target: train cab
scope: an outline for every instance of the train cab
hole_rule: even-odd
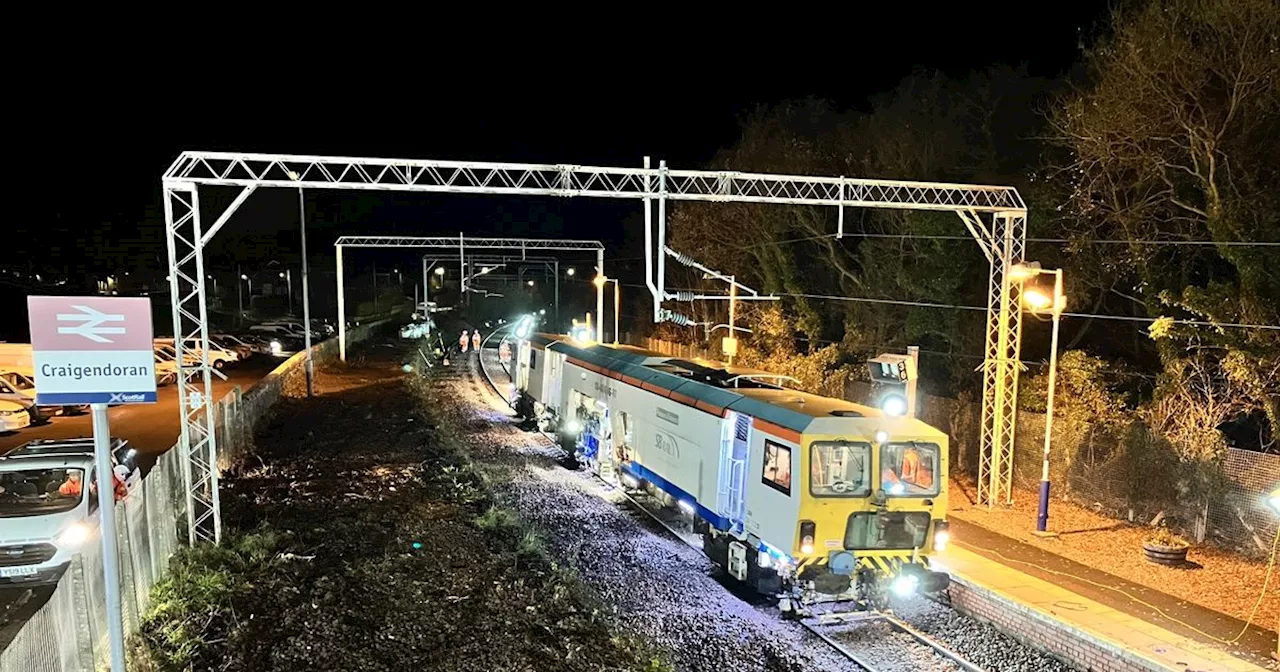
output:
[[[601,477],[631,488],[650,490],[690,515],[702,536],[704,551],[731,576],[761,591],[804,603],[832,599],[869,599],[891,590],[900,594],[937,589],[944,579],[926,570],[929,553],[947,541],[947,435],[916,419],[886,416],[879,409],[781,387],[781,376],[702,360],[684,360],[637,348],[579,344],[558,336],[536,335],[521,343],[516,383],[544,429],[556,431]]]

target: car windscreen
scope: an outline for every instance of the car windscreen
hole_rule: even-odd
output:
[[[31,390],[35,390],[35,385],[31,380],[24,376],[15,372],[6,372],[0,374],[0,378],[2,378],[12,386],[20,391]]]
[[[84,470],[76,468],[56,468],[0,471],[0,518],[32,516],[66,512],[75,508],[82,499],[86,487]]]

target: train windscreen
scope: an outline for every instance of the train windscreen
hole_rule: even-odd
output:
[[[812,442],[810,447],[811,463],[810,461],[811,493],[814,497],[864,497],[871,493],[871,446],[867,443],[831,441]]]

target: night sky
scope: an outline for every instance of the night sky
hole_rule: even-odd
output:
[[[727,7],[714,19],[673,13],[647,26],[619,14],[600,27],[601,16],[508,22],[437,16],[342,17],[342,27],[312,25],[310,16],[264,27],[248,16],[209,30],[204,40],[184,43],[173,35],[84,34],[48,50],[68,58],[41,58],[14,73],[23,100],[18,155],[22,173],[42,176],[11,197],[11,243],[0,249],[0,264],[48,263],[96,270],[95,245],[124,247],[140,256],[163,259],[164,251],[144,231],[159,224],[159,176],[180,150],[189,149],[638,166],[646,154],[675,168],[697,168],[736,138],[738,117],[757,105],[810,95],[832,99],[842,107],[858,107],[914,70],[940,69],[955,75],[996,63],[1027,64],[1034,75],[1058,76],[1079,58],[1081,41],[1106,11],[1104,2],[1067,2],[1049,18],[1024,4],[970,3],[936,11],[918,3],[889,14],[856,8],[751,16]],[[364,196],[315,190],[308,195],[314,250],[327,248],[336,233],[501,234],[600,238],[611,246],[610,256],[633,257],[640,232],[623,226],[641,210],[634,202],[409,195]],[[238,236],[284,234],[275,242],[283,254],[295,250],[296,194],[280,191],[255,193],[226,228],[225,254],[212,253],[214,265],[233,263]],[[207,205],[229,198],[232,192],[201,195]],[[84,243],[87,231],[97,231],[96,242]]]

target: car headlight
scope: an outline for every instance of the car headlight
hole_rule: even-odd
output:
[[[86,524],[78,522],[70,526],[58,535],[57,540],[58,545],[72,551],[77,551],[88,538],[91,530]]]
[[[278,340],[272,340],[269,345],[270,349],[273,354],[279,354],[283,351],[282,345]]]
[[[900,598],[907,598],[913,596],[917,591],[919,580],[914,574],[899,574],[892,582],[890,588],[894,595]]]

